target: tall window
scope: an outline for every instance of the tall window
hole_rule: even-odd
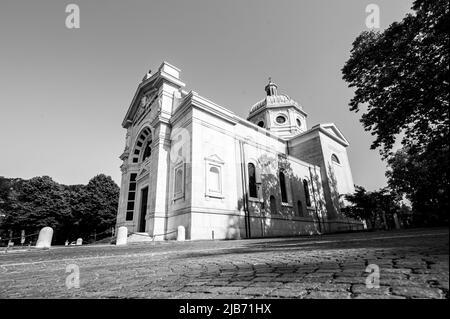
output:
[[[258,196],[257,192],[256,175],[256,171],[255,166],[253,163],[249,163],[248,166],[249,187],[249,196],[255,198],[259,197]]]
[[[302,203],[300,200],[298,201],[297,202],[298,216],[303,216],[303,212]]]
[[[133,220],[134,211],[134,207],[136,195],[136,180],[137,174],[133,173],[130,176],[129,188],[127,205],[126,216],[126,220],[129,221]]]
[[[282,172],[279,173],[279,177],[281,192],[281,196],[282,202],[286,203],[288,202],[286,186],[285,176],[286,175]]]
[[[222,175],[224,167],[224,162],[219,156],[215,155],[210,156],[205,158],[205,183],[206,187],[205,192],[207,197],[218,198],[224,198],[223,181],[223,175]]]
[[[220,171],[218,167],[214,166],[210,166],[209,170],[208,183],[208,189],[210,192],[217,193],[221,193],[221,192]]]
[[[175,168],[174,188],[174,199],[176,199],[182,197],[184,192],[184,164],[182,163]]]
[[[311,202],[309,188],[308,182],[305,178],[303,181],[304,192],[305,194],[306,205],[309,207],[311,206]]]

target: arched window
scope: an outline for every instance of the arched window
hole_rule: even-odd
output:
[[[256,171],[255,166],[253,163],[249,163],[248,165],[249,191],[249,196],[255,198],[259,197],[258,196],[257,192],[256,175]]]
[[[219,168],[215,166],[211,166],[209,169],[209,179],[208,177],[209,185],[209,191],[219,193],[221,192],[220,177],[220,173]]]
[[[274,195],[270,196],[270,210],[271,214],[275,214],[277,213],[277,209],[276,200],[274,196],[272,196]]]
[[[182,166],[181,166],[177,168],[175,174],[175,179],[174,183],[175,185],[175,189],[174,191],[175,195],[181,194],[183,191],[183,171]]]
[[[339,164],[340,164],[339,158],[334,154],[332,154],[331,158],[332,162]]]
[[[306,205],[309,207],[311,206],[311,202],[309,188],[308,182],[305,178],[303,181],[304,192],[305,194]]]
[[[215,198],[224,198],[223,179],[224,162],[216,155],[212,155],[212,156],[205,158],[205,184],[206,187],[205,192],[206,190],[205,196]]]
[[[286,203],[288,202],[286,186],[285,175],[282,171],[279,173],[279,177],[281,192],[281,196],[282,202]]]
[[[136,143],[133,154],[132,159],[132,163],[138,163],[140,159],[140,157],[142,162],[143,161],[150,157],[151,153],[151,148],[152,136],[150,128],[146,127],[147,128],[143,129],[136,141]],[[141,154],[142,154],[142,158],[141,159]]]
[[[297,202],[298,216],[303,216],[303,212],[302,203],[299,199]]]
[[[146,144],[143,155],[142,161],[144,161],[148,158],[150,157],[151,153],[151,148],[150,146],[152,141],[148,141]]]
[[[264,125],[264,121],[259,121],[257,125],[260,127],[264,128],[265,124]]]

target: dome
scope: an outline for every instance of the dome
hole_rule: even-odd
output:
[[[287,106],[293,106],[300,109],[300,107],[298,103],[287,95],[283,94],[279,94],[281,95],[271,95],[267,96],[263,99],[252,106],[250,110],[250,114],[254,113],[260,109],[266,107]]]

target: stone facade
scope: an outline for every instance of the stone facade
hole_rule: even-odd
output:
[[[187,239],[230,239],[311,234],[362,228],[362,223],[344,218],[339,209],[345,204],[340,195],[353,192],[353,182],[346,150],[349,144],[340,131],[332,124],[317,125],[308,130],[306,122],[307,115],[299,104],[286,95],[279,95],[275,84],[270,81],[265,89],[267,97],[253,106],[246,121],[229,110],[202,97],[193,91],[185,92],[178,68],[164,62],[154,74],[147,74],[139,85],[122,124],[127,131],[125,149],[120,158],[123,160],[121,189],[117,220],[117,227],[126,226],[130,232],[148,234],[156,240],[176,239],[178,226],[184,226]]]

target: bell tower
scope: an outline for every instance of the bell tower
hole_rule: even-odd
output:
[[[287,95],[278,93],[278,87],[269,77],[269,82],[265,87],[266,96],[264,99],[253,105],[247,119],[251,122],[274,133],[275,133],[281,137],[288,139],[307,130],[306,121],[307,114],[298,103]]]

